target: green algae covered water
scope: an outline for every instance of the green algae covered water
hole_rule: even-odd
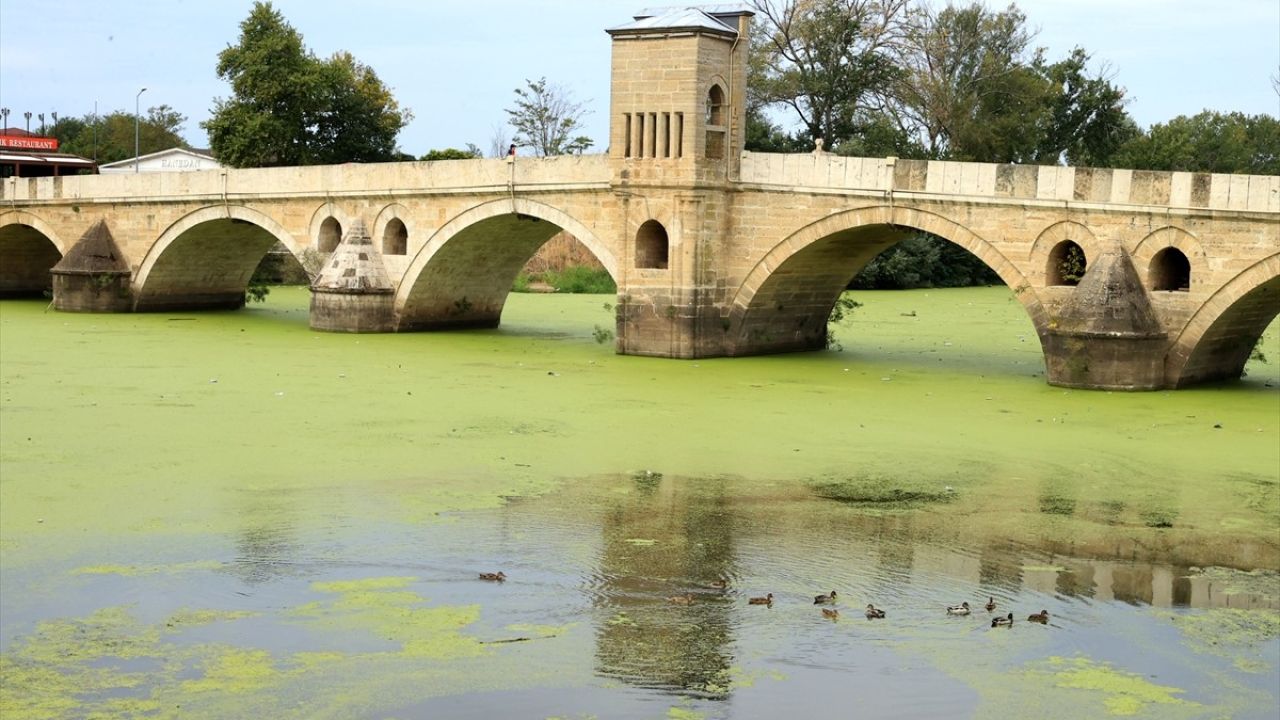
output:
[[[611,327],[610,297],[512,295],[499,331],[368,336],[310,332],[305,289],[275,289],[266,303],[233,313],[73,316],[17,300],[0,306],[0,718],[594,718],[748,718],[858,711],[872,717],[1274,717],[1280,697],[1280,344],[1274,322],[1245,380],[1217,387],[1130,395],[1047,387],[1035,332],[1005,288],[854,294],[864,304],[838,332],[842,352],[692,361],[622,357],[592,339],[595,326]],[[826,618],[812,599],[834,589],[838,618]],[[864,618],[867,602],[887,610],[883,621]],[[972,614],[949,616],[944,608],[964,601]],[[991,618],[1011,613],[1014,626],[991,628]],[[478,579],[502,569],[505,583]],[[772,606],[747,603],[772,592]],[[1047,625],[1026,621],[1046,609]]]

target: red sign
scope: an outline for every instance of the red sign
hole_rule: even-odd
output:
[[[58,138],[49,137],[27,136],[0,135],[0,148],[46,151],[58,151]]]

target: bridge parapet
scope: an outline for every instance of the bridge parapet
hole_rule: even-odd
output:
[[[0,181],[0,200],[10,203],[85,202],[127,200],[163,201],[167,199],[190,200],[200,197],[340,196],[383,195],[416,195],[453,192],[480,192],[504,189],[513,183],[519,190],[607,187],[612,176],[607,155],[584,155],[546,158],[486,159],[241,169],[227,169],[190,172],[93,175],[35,178],[10,178]]]
[[[777,154],[744,152],[741,165],[741,182],[748,185],[781,186],[797,190],[853,190],[882,196],[889,192],[1013,201],[1157,207],[1162,209],[1209,210],[1280,213],[1280,176],[1270,176],[1133,170],[850,157],[828,154]]]

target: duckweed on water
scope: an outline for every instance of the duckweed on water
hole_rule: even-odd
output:
[[[1269,667],[1264,662],[1260,669],[1258,663],[1264,660],[1260,655],[1260,646],[1264,643],[1280,638],[1280,614],[1269,610],[1254,610],[1223,608],[1181,613],[1169,613],[1165,615],[1183,634],[1186,645],[1196,651],[1244,661],[1236,664],[1248,666],[1252,672],[1265,671]]]
[[[1105,663],[1098,663],[1083,657],[1069,658],[1053,657],[1042,663],[1037,663],[1025,671],[1024,676],[1031,682],[1064,689],[1091,691],[1097,696],[1101,696],[1102,703],[1109,715],[1128,716],[1136,715],[1151,705],[1179,705],[1191,708],[1199,705],[1175,696],[1185,693],[1181,689],[1154,684],[1137,675],[1118,670]],[[1077,708],[1084,706],[1086,702],[1072,703]]]

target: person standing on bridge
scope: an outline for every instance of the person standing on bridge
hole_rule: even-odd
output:
[[[508,158],[514,158],[516,155],[516,146],[513,142],[509,147],[507,154]]]

